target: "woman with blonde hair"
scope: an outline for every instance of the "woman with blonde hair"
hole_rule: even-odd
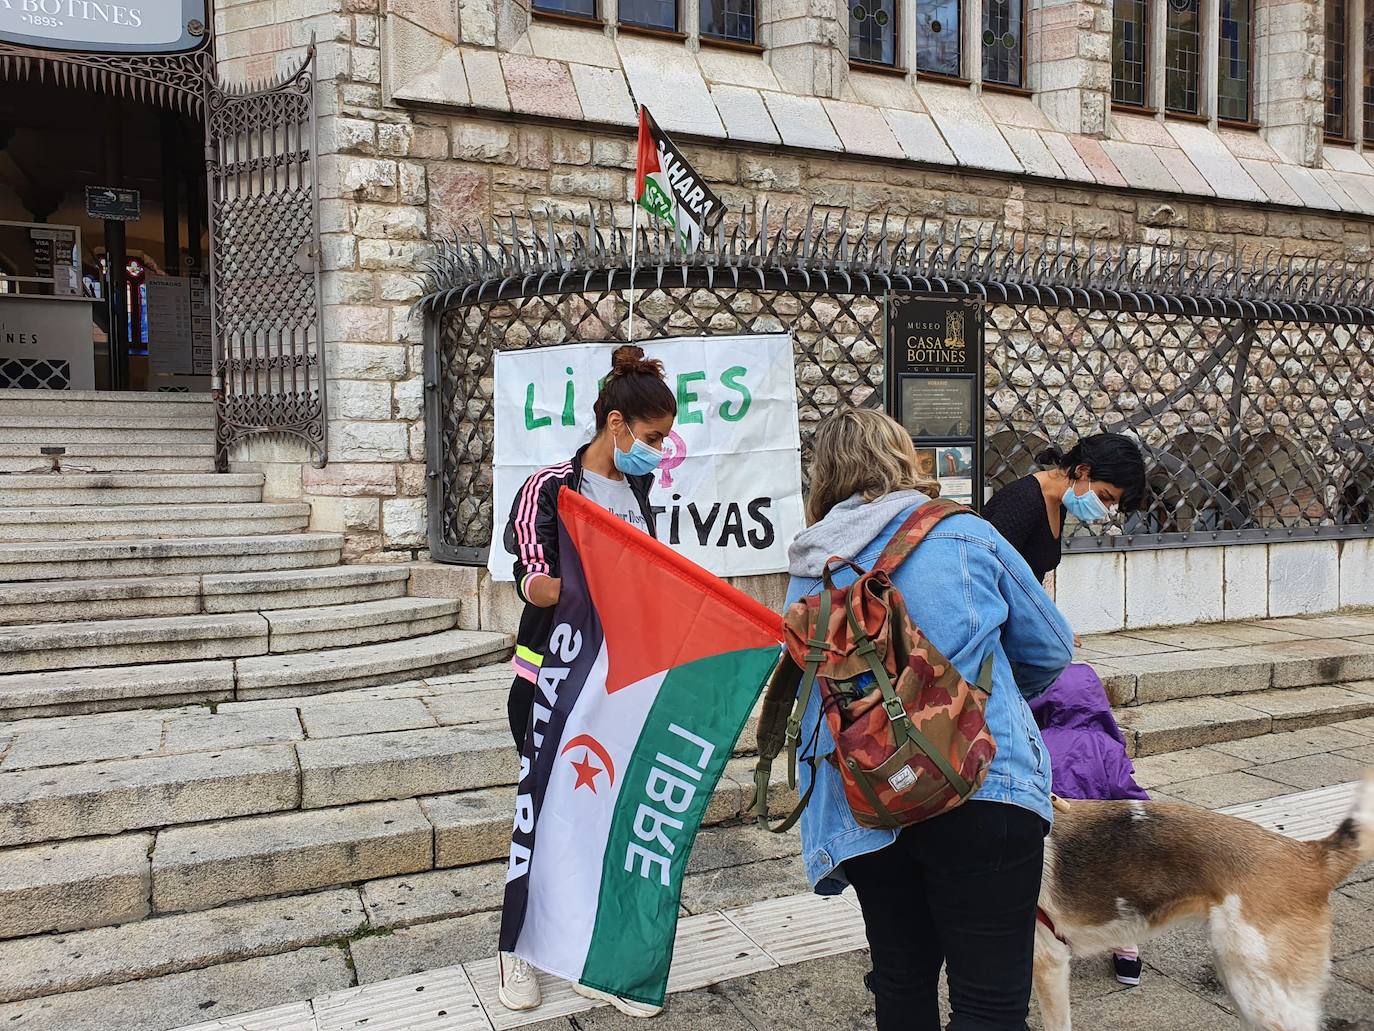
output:
[[[878,1031],[936,1031],[941,1026],[937,992],[941,965],[946,967],[951,1007],[950,1031],[1019,1031],[1026,1027],[1044,839],[1052,819],[1049,760],[1026,700],[1051,685],[1072,658],[1072,631],[1020,555],[988,523],[969,512],[943,519],[892,576],[913,621],[971,684],[990,654],[994,675],[985,715],[998,749],[983,785],[967,802],[940,816],[897,830],[864,829],[850,813],[837,771],[827,762],[816,763],[817,789],[801,818],[803,861],[815,892],[834,895],[852,882],[862,910],[874,968],[865,980],[875,995]],[[822,573],[833,555],[869,568],[912,511],[938,493],[938,486],[921,476],[913,441],[898,423],[878,411],[847,409],[825,418],[815,432],[807,513],[809,525],[791,546],[788,604],[820,590]],[[816,756],[832,752],[834,745],[815,692],[804,715],[801,741],[817,737]],[[810,791],[810,764],[802,763],[800,791]],[[852,582],[854,573],[835,569],[836,586]]]

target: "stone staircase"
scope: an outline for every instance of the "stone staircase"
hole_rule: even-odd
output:
[[[340,565],[341,537],[307,531],[305,506],[263,505],[260,479],[162,467],[133,470],[0,476],[0,967],[0,1025],[8,1029],[164,1029],[487,956],[495,947],[517,765],[505,719],[509,637],[457,629],[469,599],[423,596],[443,575],[425,565]],[[1350,615],[1089,637],[1081,655],[1103,674],[1134,752],[1142,756],[1374,715],[1374,615]],[[740,825],[752,794],[751,724],[712,799],[684,887],[683,910],[696,914],[795,892],[804,885],[796,834],[769,836]],[[769,801],[775,812],[793,803],[780,762]],[[52,536],[13,539],[10,528],[41,528]],[[78,523],[63,518],[86,510],[104,516]],[[0,427],[16,419],[0,396]],[[6,518],[56,509],[64,516]]]
[[[1374,613],[1352,611],[1328,616],[1283,618],[1176,628],[1134,630],[1086,638],[1078,658],[1093,665],[1103,680],[1133,754],[1140,757],[1353,720],[1374,714]]]

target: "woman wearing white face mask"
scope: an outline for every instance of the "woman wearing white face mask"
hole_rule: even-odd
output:
[[[1118,508],[1130,511],[1138,505],[1145,491],[1145,469],[1138,445],[1121,434],[1099,434],[1081,439],[1067,454],[1051,448],[1037,459],[1045,468],[1002,489],[986,503],[983,514],[1026,560],[1035,575],[1042,580],[1060,564],[1064,514],[1086,523],[1110,519]],[[1033,704],[1032,710],[1051,755],[1054,791],[1063,797],[1112,799],[1149,797],[1133,780],[1131,764],[1099,679],[1089,666],[1074,664]],[[1126,985],[1139,985],[1143,964],[1134,945],[1121,945],[1113,953],[1113,969],[1117,980]]]

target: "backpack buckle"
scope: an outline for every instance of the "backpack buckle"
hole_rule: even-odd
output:
[[[900,698],[894,696],[893,698],[884,700],[883,705],[891,722],[895,723],[900,719],[906,718],[906,712]]]

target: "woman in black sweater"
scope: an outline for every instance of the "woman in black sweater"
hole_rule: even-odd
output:
[[[994,495],[984,506],[984,515],[1027,562],[1035,576],[1042,580],[1061,563],[1064,516],[1068,514],[1085,523],[1109,518],[1115,508],[1130,510],[1137,507],[1144,493],[1146,471],[1136,443],[1120,434],[1100,434],[1081,439],[1066,455],[1053,448],[1040,456],[1039,464],[1048,467],[1012,483]],[[1130,768],[1119,733],[1111,734],[1111,718],[1106,699],[1088,698],[1088,708],[1099,702],[1100,721],[1083,720],[1083,689],[1093,690],[1079,675],[1069,679],[1073,667],[1035,703],[1034,710],[1050,751],[1057,791],[1068,793],[1060,784],[1075,785],[1076,793],[1105,798],[1147,797],[1129,775]],[[1139,984],[1143,965],[1135,945],[1122,945],[1114,950],[1113,967],[1118,981],[1129,986]],[[1119,755],[1120,778],[1106,775],[1104,756]],[[1047,729],[1063,725],[1073,728],[1064,737]],[[1100,684],[1093,674],[1090,685]]]
[[[1119,434],[1103,433],[1081,439],[1066,455],[1052,448],[1039,455],[1038,464],[1048,467],[1009,484],[986,502],[983,514],[1026,561],[1041,582],[1061,563],[1063,520],[1066,513],[1085,523],[1109,518],[1115,509],[1131,510],[1139,504],[1145,489],[1145,469],[1139,449],[1131,439]]]

